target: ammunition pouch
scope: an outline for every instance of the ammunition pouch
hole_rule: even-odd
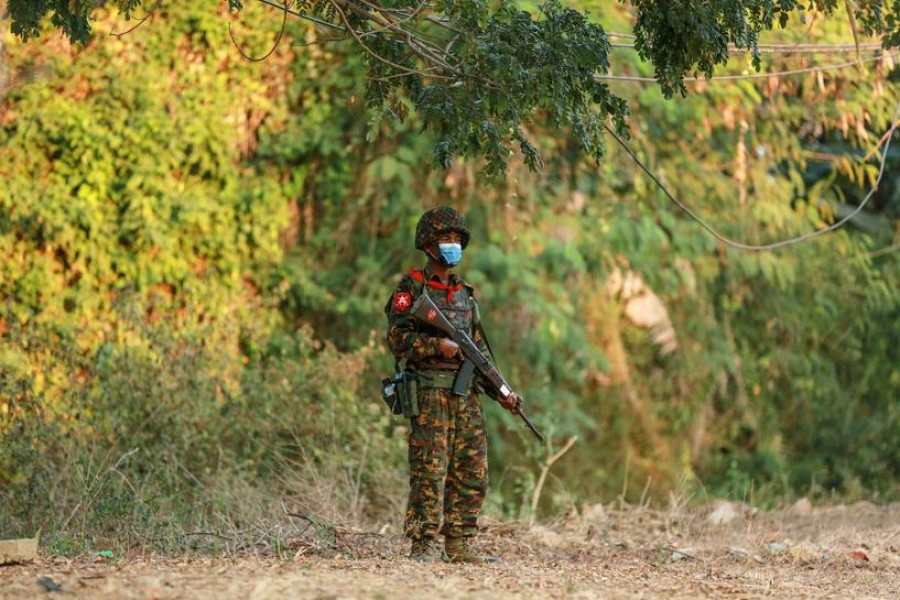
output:
[[[418,378],[415,372],[402,370],[397,372],[391,377],[382,379],[382,397],[393,415],[402,415],[407,418],[413,418],[420,414],[418,399]]]

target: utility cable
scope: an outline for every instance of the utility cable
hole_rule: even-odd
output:
[[[654,173],[650,171],[618,134],[605,123],[605,128],[632,159],[674,204],[717,239],[729,246],[746,251],[761,251],[770,250],[794,244],[837,230],[862,211],[877,190],[884,174],[888,152],[893,134],[900,123],[900,102],[897,103],[890,129],[874,148],[885,142],[877,177],[871,189],[857,207],[843,218],[827,227],[788,239],[761,245],[743,243],[729,238],[720,233],[673,195]],[[835,65],[750,75],[717,76],[715,80],[756,79],[779,75],[787,75],[843,69],[858,65],[858,62]],[[260,2],[316,24],[336,29],[343,30],[340,26],[321,20],[291,9],[285,4],[280,5],[271,0],[257,0]],[[616,76],[595,76],[605,80],[643,81],[655,82],[656,78],[648,77]],[[622,34],[609,32],[612,37],[635,38],[634,34]],[[692,77],[683,81],[708,81],[708,79]],[[878,59],[877,55],[872,59]]]
[[[887,160],[888,152],[894,133],[900,124],[900,101],[898,101],[894,113],[891,126],[888,132],[882,139],[884,143],[878,174],[870,190],[856,208],[844,217],[827,227],[809,232],[795,237],[766,244],[749,244],[737,241],[727,237],[711,226],[684,203],[675,197],[660,180],[637,156],[634,152],[609,125],[604,124],[605,128],[638,166],[659,188],[669,199],[673,203],[714,237],[727,245],[737,249],[749,251],[761,251],[770,250],[794,244],[835,231],[840,228],[862,211],[877,190],[884,174]]]
[[[834,65],[767,73],[758,73],[750,75],[724,75],[714,78],[721,80],[736,80],[765,78],[770,76],[787,75],[846,69],[860,63],[855,61]],[[341,31],[347,31],[347,27],[342,26],[319,19],[290,8],[287,4],[280,4],[272,0],[256,0],[259,2],[318,25]],[[820,44],[794,46],[800,51],[811,51],[811,49],[823,48],[823,51],[831,50],[833,51],[846,50],[850,48],[857,49],[856,45],[846,44]],[[596,79],[603,80],[643,82],[657,82],[656,78],[652,77],[605,75],[596,75]],[[758,44],[758,48],[774,51],[779,48],[789,52],[794,51],[792,45],[782,44]],[[611,32],[607,32],[608,36],[635,39],[636,35]],[[703,77],[686,77],[682,81],[691,82],[710,81]],[[859,45],[860,49],[878,45],[869,43]],[[614,44],[615,47],[633,47],[633,45],[621,44]],[[881,57],[876,55],[869,60],[877,60]]]
[[[757,44],[756,49],[760,53],[781,54],[806,54],[837,53],[863,51],[874,51],[885,50],[879,42],[869,42],[858,45],[848,43],[838,44]],[[613,42],[608,45],[612,48],[636,50],[636,44],[630,43]],[[743,48],[729,43],[727,51],[737,53],[751,53],[751,48]]]
[[[860,65],[858,61],[837,64],[817,66],[791,70],[767,72],[744,75],[715,75],[709,78],[703,77],[684,77],[683,82],[699,82],[712,83],[716,80],[743,80],[762,79],[774,76],[786,76],[810,73],[841,70]],[[618,75],[595,75],[595,80],[608,81],[645,82],[652,83],[658,82],[655,77]],[[881,59],[881,56],[874,56],[862,62],[873,62]]]
[[[824,51],[847,49],[855,50],[857,46],[856,40],[852,42],[836,43],[811,43],[763,42],[755,44],[758,49],[788,50],[799,49],[809,50],[814,49],[820,49]],[[633,39],[637,38],[636,34],[607,31],[606,36],[614,38]],[[868,47],[874,45],[880,45],[880,42],[866,42],[859,44],[860,48]],[[738,50],[749,51],[749,48],[740,48],[732,43],[728,44],[729,49]],[[632,47],[636,44],[632,43],[627,45]],[[624,47],[626,44],[619,44]]]
[[[760,51],[770,53],[816,53],[841,52],[863,50],[876,50],[882,47],[879,43],[865,43],[857,45],[849,43],[837,44],[794,44],[760,43],[755,46]],[[261,3],[275,8],[283,12],[308,21],[318,25],[337,30],[343,31],[345,27],[323,20],[293,9],[285,4],[280,4],[272,0],[256,0]],[[607,32],[608,36],[617,38],[636,39],[634,34]],[[610,47],[621,48],[634,48],[636,44],[616,43],[611,43]],[[740,48],[729,43],[729,51],[735,52],[740,51],[749,52],[749,49]]]

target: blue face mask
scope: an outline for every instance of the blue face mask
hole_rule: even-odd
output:
[[[462,257],[462,248],[460,243],[441,243],[438,245],[441,259],[448,266],[452,267],[458,264]]]

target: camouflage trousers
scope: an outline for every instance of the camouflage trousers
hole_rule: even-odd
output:
[[[454,396],[450,390],[438,388],[419,388],[420,415],[412,419],[408,442],[410,474],[410,488],[405,525],[406,535],[413,538],[441,534],[454,537],[467,537],[477,533],[477,519],[486,495],[488,480],[486,435],[482,405],[477,395],[473,393],[466,397]]]

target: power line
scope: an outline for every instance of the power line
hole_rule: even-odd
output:
[[[783,42],[771,43],[759,43],[756,45],[760,48],[831,48],[850,47],[855,48],[857,45],[856,41],[851,42],[835,43],[797,44]],[[606,31],[607,36],[616,38],[633,39],[637,38],[636,34],[610,31]],[[872,43],[868,43],[858,44],[861,46],[866,46],[872,44],[878,44],[877,41]],[[735,44],[729,44],[729,48],[736,48]]]
[[[878,43],[853,44],[807,44],[803,45],[775,44],[758,44],[756,47],[766,52],[783,52],[787,53],[798,52],[816,53],[826,51],[875,50],[881,47]],[[748,80],[765,78],[770,76],[785,75],[791,75],[814,72],[838,70],[849,68],[865,61],[861,58],[857,61],[834,65],[747,75],[722,75],[714,78],[720,80]],[[346,28],[311,16],[290,8],[287,3],[279,4],[272,0],[256,0],[259,2],[315,24],[347,32]],[[597,80],[642,82],[657,82],[655,77],[604,75],[596,75]],[[608,36],[632,39],[637,39],[634,34],[607,32]],[[709,82],[709,78],[701,77],[684,77],[683,82]],[[634,44],[610,44],[614,47],[634,48]],[[729,43],[729,51],[748,50],[739,48]],[[878,60],[881,56],[877,55],[868,59],[868,61]]]
[[[824,53],[835,53],[884,50],[883,46],[877,42],[857,44],[852,43],[830,44],[757,44],[756,50],[762,53],[779,53],[788,54],[809,53],[813,54]],[[608,45],[613,48],[637,50],[635,43],[625,43],[613,42]],[[729,52],[739,53],[750,53],[752,49],[739,47],[730,43],[727,48]]]
[[[799,69],[757,73],[742,75],[714,75],[710,78],[702,77],[685,77],[682,81],[711,83],[717,80],[742,80],[763,79],[774,76],[786,76],[817,72],[841,70],[860,65],[860,62],[872,62],[880,60],[883,56],[873,56],[862,60],[830,65],[815,66]],[[619,75],[595,75],[595,79],[599,80],[610,81],[644,82],[653,83],[657,82],[656,77]]]
[[[876,191],[884,175],[888,152],[894,133],[900,124],[900,102],[898,100],[888,133],[876,144],[876,148],[883,142],[884,144],[878,174],[870,190],[856,208],[844,217],[827,227],[806,233],[799,236],[766,244],[748,244],[728,238],[710,225],[685,204],[673,195],[653,172],[638,158],[634,152],[609,125],[604,124],[605,128],[632,159],[669,199],[673,203],[684,212],[693,220],[717,239],[727,245],[741,250],[752,251],[761,251],[770,250],[794,244],[835,231],[844,225],[861,212]]]
[[[868,43],[858,44],[852,43],[830,44],[792,44],[760,43],[755,46],[760,51],[766,53],[783,53],[787,54],[796,53],[848,52],[853,51],[875,50],[883,48],[879,43]],[[272,0],[256,0],[259,2],[299,18],[327,28],[344,31],[344,27],[312,16],[291,8],[287,3],[280,4]],[[607,36],[620,38],[637,39],[634,34],[607,32]],[[733,44],[728,44],[728,52],[751,52],[746,48],[740,48]],[[636,44],[610,43],[610,47],[634,49]]]

